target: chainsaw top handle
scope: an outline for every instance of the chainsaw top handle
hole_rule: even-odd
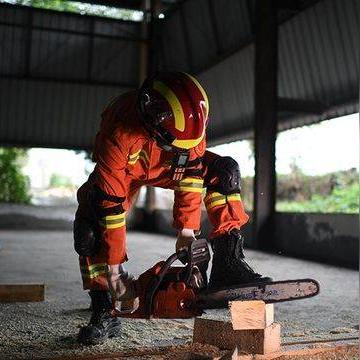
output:
[[[201,264],[208,263],[210,259],[210,254],[206,239],[196,239],[191,244],[188,249],[184,249],[177,252],[171,255],[164,263],[161,269],[157,275],[153,279],[150,285],[146,294],[145,301],[145,312],[150,318],[152,311],[153,299],[155,294],[159,287],[165,276],[168,272],[172,264],[177,260],[181,261],[185,265],[186,271],[188,275],[185,277],[190,277],[192,268]]]

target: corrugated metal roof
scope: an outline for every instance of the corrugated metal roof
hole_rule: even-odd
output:
[[[16,76],[41,77],[74,80],[86,80],[90,82],[98,82],[116,84],[129,84],[129,86],[136,86],[138,79],[139,53],[139,42],[126,40],[140,37],[140,23],[116,21],[93,17],[73,15],[66,13],[44,11],[31,8],[0,5],[0,29],[1,43],[0,66],[0,76]]]
[[[93,142],[94,136],[98,128],[101,113],[104,107],[116,94],[124,92],[126,89],[121,88],[52,82],[34,81],[14,79],[1,79],[0,84],[0,144],[9,144],[21,146],[39,146],[69,148],[89,148]]]
[[[139,38],[140,24],[132,22],[110,20],[101,18],[46,11],[24,7],[2,5],[0,10],[0,143],[28,146],[42,146],[76,148],[87,148],[91,145],[99,123],[101,111],[106,103],[114,96],[136,86],[138,82],[139,52],[139,42],[126,40],[126,38]]]
[[[356,0],[349,0],[341,2],[334,0],[323,0],[286,20],[292,12],[283,10],[279,15],[279,59],[278,96],[295,99],[317,101],[324,104],[325,112],[321,115],[279,113],[279,129],[283,129],[309,123],[358,111],[359,79],[360,11],[360,2]],[[254,2],[245,0],[235,1],[220,0],[206,2],[215,8],[215,19],[221,44],[221,57],[214,46],[214,30],[209,22],[199,19],[199,6],[203,6],[202,17],[208,18],[207,8],[202,0],[188,1],[184,2],[185,11],[194,16],[186,19],[186,25],[193,36],[189,36],[192,62],[185,64],[181,69],[185,71],[196,72],[209,93],[211,109],[210,113],[211,119],[208,139],[214,143],[238,139],[252,135],[254,111],[254,51],[252,29],[252,17]],[[166,20],[163,25],[167,33],[172,31],[180,33],[184,31],[172,18],[181,12],[181,8]],[[165,42],[163,52],[177,54],[180,50],[176,41]],[[164,62],[163,67],[168,68],[172,62]],[[301,6],[306,7],[310,2],[303,1]]]
[[[137,23],[46,11],[16,6],[0,5],[0,143],[62,147],[87,147],[91,145],[99,120],[100,111],[109,98],[137,85],[139,74],[140,39],[141,24]],[[179,2],[163,19],[157,21],[156,36],[159,68],[195,72],[208,91],[210,99],[210,121],[209,140],[214,143],[233,140],[251,135],[254,115],[254,59],[253,30],[254,0],[189,0]],[[335,0],[304,0],[296,2],[304,10],[297,13],[295,8],[279,11],[279,97],[322,102],[326,111],[321,115],[279,113],[280,129],[296,126],[357,111],[359,84],[360,2],[356,0],[339,1]]]

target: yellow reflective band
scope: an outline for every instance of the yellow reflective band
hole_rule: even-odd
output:
[[[104,274],[106,274],[106,271],[104,270],[102,271],[97,271],[90,273],[82,273],[82,277],[92,279]]]
[[[91,272],[93,270],[98,268],[105,269],[107,268],[107,264],[105,263],[96,263],[98,264],[86,265],[81,266],[81,269],[87,270]]]
[[[120,228],[124,226],[125,226],[125,219],[122,219],[122,220],[115,223],[108,223],[100,222],[100,225],[107,229],[113,229]]]
[[[222,194],[217,192],[212,192],[214,193],[207,194],[205,198],[205,201],[209,201],[207,200],[212,199],[219,196],[223,197],[226,196]]]
[[[180,185],[182,185],[184,183],[192,183],[203,184],[204,180],[202,179],[188,177],[186,178],[185,178],[180,181]]]
[[[195,147],[203,140],[205,132],[205,128],[203,133],[198,139],[184,140],[175,139],[171,144],[179,148],[186,149],[190,149]]]
[[[99,222],[101,226],[107,229],[111,229],[120,228],[124,226],[125,224],[125,211],[124,213],[113,215],[109,215],[101,219]]]
[[[108,273],[107,272],[107,265],[104,263],[99,263],[97,264],[87,265],[81,266],[81,271],[82,277],[92,279],[100,275]]]
[[[180,131],[183,132],[185,129],[185,119],[183,109],[179,100],[173,91],[167,86],[162,82],[158,81],[154,81],[154,89],[156,90],[166,99],[170,106],[174,115],[175,121],[175,128]]]
[[[224,195],[220,195],[222,194],[218,195],[214,197],[206,199],[205,197],[205,203],[212,203],[214,201],[223,200],[221,199],[226,200],[226,196]]]
[[[202,179],[192,178],[186,178],[180,181],[179,180],[179,184],[176,188],[176,190],[181,191],[200,192],[204,191],[203,190],[203,181]]]
[[[213,208],[213,207],[226,204],[226,196],[220,193],[216,192],[206,195],[204,200],[206,208],[209,209]]]
[[[198,80],[194,78],[194,77],[189,74],[185,73],[197,86],[201,92],[205,102],[206,114],[206,118],[208,117],[209,111],[209,101],[207,95],[205,91],[198,81]]]
[[[105,216],[102,220],[108,221],[109,220],[113,220],[122,219],[124,218],[126,213],[124,211],[123,213],[111,215]]]
[[[213,208],[213,207],[226,204],[226,199],[224,198],[216,201],[212,201],[206,204],[206,208],[209,209]]]
[[[136,153],[130,155],[129,158],[128,163],[132,165],[133,165],[140,159],[144,161],[145,165],[148,165],[149,161],[149,159],[148,154],[143,150],[141,150]]]
[[[228,195],[227,198],[228,201],[241,201],[241,197],[240,194],[231,194],[233,195]]]
[[[182,187],[174,187],[174,190],[182,192],[190,192],[201,193],[203,192],[203,188],[202,187],[200,188],[184,186],[180,186]]]
[[[129,155],[129,160],[133,160],[134,158],[138,157],[138,156],[142,150],[140,148],[140,150],[134,153]]]
[[[223,195],[220,194],[216,196],[211,198],[206,198],[204,199],[205,203],[206,204],[210,204],[215,201],[221,200],[225,200],[226,202],[226,197],[227,196]]]
[[[207,209],[210,209],[216,206],[223,205],[230,201],[241,201],[241,197],[240,194],[223,195],[219,193],[212,193],[208,195],[207,195],[204,200],[205,201],[205,205]]]
[[[139,158],[145,162],[145,164],[148,164],[149,163],[149,159],[147,153],[145,152],[141,152],[139,156]]]
[[[140,154],[140,156],[143,156],[148,162],[149,160],[149,158],[147,153],[145,152],[147,151],[142,150]]]

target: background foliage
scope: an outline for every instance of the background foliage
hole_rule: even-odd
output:
[[[280,212],[308,212],[331,213],[359,213],[359,198],[360,194],[359,179],[359,172],[355,169],[345,170],[317,176],[311,176],[303,174],[301,170],[295,165],[294,165],[290,174],[284,175],[277,175],[277,197],[276,210]],[[253,177],[244,177],[242,183],[242,196],[247,210],[251,210],[253,201],[252,197],[253,185]]]
[[[63,11],[89,15],[93,15],[126,20],[141,20],[141,15],[138,11],[134,11],[129,9],[122,9],[101,5],[96,5],[78,2],[74,1],[54,0],[0,0],[0,2],[5,2],[19,5],[32,6],[32,7],[46,9],[59,11]]]
[[[26,150],[17,148],[0,148],[0,202],[26,203],[30,203],[31,198],[30,193],[30,185],[28,177],[22,173],[22,167],[26,161]]]

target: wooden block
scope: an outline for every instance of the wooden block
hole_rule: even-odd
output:
[[[194,325],[193,342],[212,345],[222,349],[234,349],[237,345],[239,351],[251,354],[264,354],[279,351],[280,347],[280,325],[275,323],[264,329],[242,330],[233,330],[231,322],[226,322],[208,319],[196,318]]]
[[[229,302],[231,316],[233,328],[235,330],[260,329],[264,329],[269,326],[274,322],[274,304],[265,304],[265,302],[256,300],[257,301],[233,301]]]
[[[33,302],[44,301],[45,292],[45,288],[44,284],[0,284],[0,302]]]

